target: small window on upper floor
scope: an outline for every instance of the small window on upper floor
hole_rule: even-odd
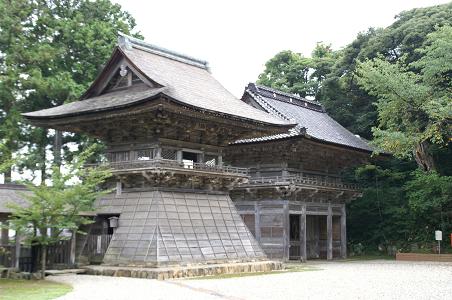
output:
[[[150,148],[152,149],[147,149],[137,150],[136,153],[136,159],[139,160],[150,160],[154,158],[154,149]]]
[[[194,164],[198,162],[199,160],[199,155],[198,153],[183,151],[182,154],[182,161],[184,165],[184,168],[194,169]]]

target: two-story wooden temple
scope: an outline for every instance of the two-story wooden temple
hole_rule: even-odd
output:
[[[98,200],[99,223],[113,217],[119,217],[119,225],[115,230],[103,259],[104,264],[118,265],[122,264],[156,266],[164,264],[186,264],[198,262],[251,261],[267,259],[265,255],[237,212],[229,196],[229,190],[235,185],[248,181],[248,169],[223,164],[224,148],[238,139],[251,138],[287,132],[294,124],[252,107],[236,98],[215,80],[209,72],[206,62],[150,45],[132,37],[121,35],[119,42],[106,66],[79,101],[44,110],[24,114],[35,125],[71,132],[83,133],[103,141],[107,146],[106,156],[115,176],[116,192]],[[79,252],[83,255],[83,245]]]
[[[346,214],[345,203],[360,195],[356,187],[342,182],[340,173],[348,168],[364,163],[369,157],[372,150],[366,142],[359,137],[354,135],[331,118],[320,104],[294,95],[250,83],[245,90],[242,100],[252,106],[282,119],[296,122],[297,126],[286,133],[258,138],[239,140],[228,147],[226,153],[227,162],[242,167],[249,168],[249,182],[235,188],[230,194],[239,212],[267,255],[272,258],[289,259],[333,258],[346,257]]]
[[[365,161],[371,150],[367,144],[332,120],[318,103],[252,84],[248,86],[242,99],[237,99],[211,76],[206,62],[148,44],[140,40],[121,34],[118,45],[102,71],[79,101],[23,115],[35,125],[64,131],[87,134],[104,142],[107,146],[106,163],[113,170],[114,178],[109,184],[115,188],[115,192],[97,200],[97,222],[87,229],[90,234],[77,238],[77,257],[87,256],[87,248],[94,248],[89,235],[109,236],[107,240],[99,238],[95,247],[104,264],[154,266],[176,264],[259,261],[268,258],[295,259],[344,257],[346,253],[345,218],[345,202],[359,195],[355,187],[342,183],[339,177],[342,169]]]

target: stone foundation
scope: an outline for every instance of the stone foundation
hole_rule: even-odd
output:
[[[282,263],[273,261],[261,261],[257,262],[239,263],[225,264],[197,265],[182,267],[147,268],[133,267],[121,267],[100,265],[98,266],[85,266],[86,274],[91,275],[122,277],[142,278],[163,280],[188,277],[195,277],[216,275],[225,274],[248,273],[259,272],[267,272],[282,269]]]

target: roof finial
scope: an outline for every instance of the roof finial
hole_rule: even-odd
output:
[[[120,34],[118,37],[118,46],[124,50],[132,50],[132,45],[128,37],[129,36],[127,36]]]

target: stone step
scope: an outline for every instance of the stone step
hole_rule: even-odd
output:
[[[119,266],[97,265],[85,266],[88,275],[112,276],[117,277],[124,277],[143,278],[164,280],[178,278],[207,276],[211,275],[230,274],[243,273],[266,272],[282,269],[282,263],[278,261],[258,261],[254,262],[231,263],[219,264],[201,264],[182,267],[183,266],[173,266],[152,268]]]
[[[60,275],[73,274],[82,274],[86,273],[86,269],[63,269],[61,270],[46,270],[45,273],[47,275],[51,275],[56,276]]]

